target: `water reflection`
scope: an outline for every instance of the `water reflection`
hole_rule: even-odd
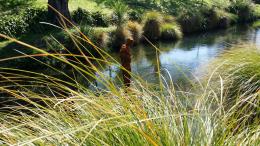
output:
[[[161,69],[161,73],[166,77],[170,74],[171,78],[174,82],[179,84],[183,83],[186,84],[187,80],[192,79],[193,74],[198,75],[202,72],[197,69],[201,66],[206,65],[211,60],[216,57],[222,52],[227,49],[233,44],[248,42],[260,45],[260,30],[256,30],[247,24],[243,26],[237,26],[224,30],[220,30],[187,36],[182,40],[175,42],[163,42],[155,44],[159,49],[160,51],[156,52],[156,49],[149,44],[137,46],[131,50],[132,56],[132,64],[131,64],[133,72],[145,80],[154,83],[158,82],[158,76],[154,73],[158,72],[158,64]],[[8,63],[12,64],[0,64],[2,67],[9,66],[21,67],[30,70],[54,76],[69,82],[73,82],[72,80],[58,72],[54,70],[39,66],[39,64],[32,64],[33,60],[28,59],[30,61],[18,63],[14,61]],[[81,84],[86,86],[95,87],[95,86],[102,87],[102,84],[94,79],[83,75],[76,70],[60,67],[54,67],[64,71],[69,77],[73,78],[76,82],[75,84]],[[108,78],[119,83],[121,76],[120,70],[118,65],[108,65],[104,63],[98,67],[105,75]],[[118,61],[119,59],[117,54],[112,54]],[[159,60],[156,59],[156,55],[158,55]],[[170,80],[170,78],[166,78],[166,80]]]
[[[186,37],[182,40],[177,42],[171,43],[162,43],[154,44],[161,50],[158,52],[159,58],[159,63],[163,75],[167,76],[168,72],[169,72],[174,82],[185,82],[184,80],[188,79],[192,79],[193,74],[197,75],[201,73],[198,69],[199,66],[205,65],[211,60],[219,55],[223,51],[228,49],[231,45],[236,44],[247,42],[256,44],[260,46],[260,30],[256,30],[251,27],[247,25],[242,26],[235,26],[231,28],[224,30],[220,30],[213,32],[208,32],[194,35]],[[141,45],[132,49],[132,68],[135,73],[139,75],[144,79],[150,82],[157,82],[155,73],[157,70],[156,49],[149,45]],[[111,67],[115,70],[119,70],[115,67]]]

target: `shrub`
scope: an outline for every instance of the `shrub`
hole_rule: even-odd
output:
[[[107,27],[109,26],[110,22],[110,18],[106,15],[99,11],[92,13],[92,17],[94,21],[94,26]]]
[[[40,33],[44,31],[47,26],[39,24],[42,21],[47,21],[48,19],[48,15],[46,10],[42,8],[28,8],[26,9],[21,11],[20,14],[14,15],[4,15],[4,16],[0,18],[0,33],[1,33],[12,36],[16,36],[16,37],[22,34],[29,32],[29,31],[34,32]]]
[[[28,28],[28,25],[20,15],[13,15],[7,16],[8,15],[4,16],[0,19],[0,33],[5,34],[11,36],[22,34],[26,32],[27,32]]]
[[[78,24],[83,24],[92,25],[90,26],[94,25],[94,21],[95,21],[92,16],[91,12],[88,11],[84,9],[80,8],[76,9],[78,10],[73,11],[72,16],[73,21],[77,23]]]
[[[47,30],[47,29],[51,29],[52,27],[53,26],[43,25],[45,24],[40,24],[40,22],[46,22],[50,21],[47,19],[49,18],[48,13],[45,8],[26,8],[23,17],[25,20],[25,21],[29,26],[29,31],[36,33],[41,33]]]
[[[105,47],[109,47],[108,46],[110,42],[108,42],[112,39],[110,37],[113,31],[117,30],[116,29],[115,27],[110,27],[106,28],[102,27],[96,27],[94,28],[93,28],[90,34],[90,40],[94,42],[94,44],[101,48],[102,49],[108,49]]]
[[[206,30],[207,19],[204,17],[202,12],[200,11],[196,11],[192,12],[188,11],[183,11],[178,15],[177,20],[182,27],[183,32],[186,33],[191,33],[199,31]]]
[[[128,13],[129,20],[134,21],[141,22],[142,21],[142,17],[143,11],[141,10],[137,10],[133,9],[135,10],[130,10]]]
[[[254,16],[257,18],[255,19],[259,19],[260,17],[260,5],[258,4],[256,4],[255,7],[254,12]]]
[[[115,1],[112,6],[113,12],[113,14],[115,25],[119,26],[125,23],[128,19],[127,13],[129,8],[128,7],[126,4],[121,1]]]
[[[237,1],[232,1],[231,5],[230,6],[230,12],[234,13],[234,14],[238,15],[239,21],[240,22],[246,22],[254,20],[256,17],[254,12],[255,6],[252,2],[251,0],[235,0]]]
[[[163,21],[163,18],[161,14],[157,12],[149,12],[145,14],[144,23],[145,23],[144,26],[143,30],[144,32],[144,36],[148,38],[149,40],[154,41],[158,40],[160,37],[161,31],[160,33],[160,28]]]
[[[134,46],[135,45],[139,44],[142,37],[142,32],[143,34],[142,30],[142,26],[137,22],[129,21],[127,25],[127,29],[131,32],[134,42]]]
[[[161,39],[166,40],[176,40],[182,38],[183,34],[182,33],[181,27],[174,23],[166,23],[162,25],[161,28]]]
[[[112,46],[114,51],[119,51],[122,45],[123,44],[125,43],[127,38],[132,38],[132,34],[131,33],[126,27],[122,26],[120,27],[119,27],[115,30],[116,31],[112,33]]]
[[[212,8],[214,9],[211,9],[205,14],[207,19],[206,26],[207,29],[222,28],[226,28],[230,26],[232,24],[238,21],[236,20],[238,19],[236,15],[234,14],[232,14],[220,9]]]

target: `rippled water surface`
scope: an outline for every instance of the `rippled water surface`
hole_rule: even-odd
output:
[[[248,42],[260,45],[260,30],[256,30],[249,26],[235,26],[225,30],[219,30],[186,36],[185,38],[177,42],[167,42],[155,44],[160,50],[158,54],[159,58],[159,62],[157,62],[156,57],[156,52],[154,48],[150,45],[141,45],[132,49],[132,68],[134,72],[138,74],[146,80],[152,82],[156,82],[156,76],[154,73],[158,70],[157,63],[159,63],[162,70],[163,75],[168,77],[169,73],[174,81],[175,82],[180,82],[187,78],[189,79],[201,73],[199,69],[202,66],[207,65],[210,61],[229,48],[231,45],[236,44]],[[115,76],[119,73],[111,73],[111,70],[115,72],[119,72],[115,66],[110,69],[110,76]],[[109,70],[106,71],[109,72]]]

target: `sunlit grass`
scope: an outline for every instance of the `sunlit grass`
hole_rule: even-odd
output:
[[[92,61],[95,60],[98,64],[102,62],[108,66],[115,65],[120,66],[118,62],[112,57],[101,49],[94,46],[82,32],[80,37],[65,30],[75,42],[77,49],[85,49],[77,39],[82,39],[92,45],[100,54],[101,58],[96,58],[92,56],[79,55],[87,61],[87,64],[80,60],[69,61],[63,56],[72,56],[77,57],[73,54],[63,54],[49,53],[42,49],[34,47],[14,39],[10,38],[13,41],[39,52],[38,56],[48,56],[70,66],[86,80],[91,77],[101,83],[104,88],[95,87],[94,89],[88,88],[72,77],[63,70],[46,64],[46,68],[50,68],[59,73],[67,77],[70,81],[61,80],[61,79],[37,72],[8,68],[1,68],[1,83],[5,83],[0,87],[0,91],[12,97],[12,100],[22,100],[28,104],[18,104],[17,106],[5,107],[8,112],[4,112],[0,114],[0,144],[13,145],[88,145],[191,145],[257,145],[260,143],[259,138],[259,134],[260,127],[258,123],[246,123],[256,113],[250,109],[240,110],[241,104],[245,107],[252,107],[252,101],[259,101],[259,93],[241,94],[240,98],[227,109],[225,104],[228,96],[222,93],[228,89],[224,86],[225,80],[219,79],[221,83],[217,86],[211,86],[212,78],[207,79],[208,84],[203,84],[198,81],[189,92],[176,89],[172,82],[166,82],[159,72],[158,74],[159,84],[150,84],[144,81],[137,76],[133,75],[133,82],[130,88],[124,89],[117,83],[112,80],[102,72],[102,68],[95,66]],[[237,118],[241,115],[244,115],[243,120]],[[38,92],[37,87],[42,89],[43,92]],[[259,104],[253,105],[259,110]],[[245,124],[238,126],[238,121]],[[41,61],[35,58],[34,61]]]
[[[51,38],[69,53],[48,52],[44,49],[33,46],[1,34],[1,37],[8,39],[33,50],[38,53],[33,55],[21,53],[17,58],[28,57],[50,69],[66,78],[62,79],[40,72],[11,68],[0,67],[0,92],[10,100],[16,102],[15,106],[6,106],[0,109],[6,111],[0,113],[0,145],[134,145],[164,145],[168,146],[179,145],[259,145],[260,126],[259,121],[254,117],[259,115],[259,92],[250,89],[235,96],[237,100],[229,104],[228,109],[226,104],[230,97],[226,92],[230,91],[230,86],[224,86],[231,80],[226,80],[228,74],[219,74],[215,77],[218,68],[211,73],[205,83],[195,80],[190,90],[186,91],[178,90],[172,81],[164,81],[169,77],[161,76],[158,55],[159,49],[155,45],[157,65],[158,84],[150,84],[132,73],[133,82],[130,88],[124,88],[121,83],[114,80],[103,72],[105,67],[118,66],[119,70],[123,70],[119,62],[104,50],[96,46],[78,27],[74,26],[73,34],[69,29],[63,29],[72,40],[80,54],[73,54],[64,46],[53,37]],[[237,52],[225,59],[231,59],[236,68],[241,63],[249,64],[249,69],[244,72],[249,77],[253,76],[259,68],[259,57],[256,51]],[[73,75],[68,74],[67,70],[47,64],[35,57],[48,57],[65,65],[73,71]],[[100,58],[96,58],[83,43],[91,45],[93,50],[99,53]],[[76,77],[78,75],[93,86],[89,88],[81,83]],[[237,69],[232,66],[226,66],[225,70]],[[93,80],[97,81],[102,87],[93,85]],[[13,58],[0,59],[0,62],[8,60],[12,62]],[[87,57],[83,52],[90,52]]]
[[[101,10],[105,13],[111,13],[111,10],[104,6],[98,6],[98,5],[95,1],[91,0],[70,0],[69,3],[69,10],[72,11],[76,10],[80,7],[89,11],[95,11],[93,12]],[[34,3],[35,6],[42,7],[42,6],[47,7],[48,0],[36,0]]]

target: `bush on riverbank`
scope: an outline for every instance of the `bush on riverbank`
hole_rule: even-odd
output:
[[[133,40],[134,40],[134,45],[138,45],[140,42],[142,38],[143,30],[142,25],[137,22],[129,21],[127,24],[127,29],[131,32]]]
[[[244,23],[242,22],[247,22],[255,20],[258,17],[254,14],[256,14],[255,9],[256,5],[250,0],[235,0],[237,1],[232,1],[230,7],[230,11],[235,14],[238,15],[238,21]]]
[[[28,8],[23,10],[17,14],[13,15],[4,15],[4,16],[0,18],[0,33],[5,34],[11,36],[18,36],[22,34],[30,32],[39,33],[43,32],[45,29],[45,27],[41,24],[38,23],[41,22],[46,22],[48,19],[47,11],[46,11],[42,8]]]
[[[217,9],[211,9],[210,11],[205,14],[207,19],[206,25],[207,25],[206,29],[226,28],[230,27],[230,26],[238,21],[238,17],[235,14],[229,13],[223,10]]]
[[[171,41],[181,39],[183,36],[181,28],[175,23],[166,23],[162,25],[161,28],[161,38],[162,40],[166,40]]]
[[[154,41],[159,40],[161,34],[160,27],[161,29],[161,25],[163,22],[163,16],[158,12],[153,12],[155,11],[146,13],[143,19],[144,19],[144,26],[143,28],[145,38],[146,36],[149,40]]]
[[[119,26],[121,27],[117,27],[117,29],[113,32],[111,37],[112,39],[111,43],[113,50],[113,51],[117,51],[117,53],[120,49],[123,43],[124,44],[128,38],[132,38],[132,35],[130,31],[124,26]]]

